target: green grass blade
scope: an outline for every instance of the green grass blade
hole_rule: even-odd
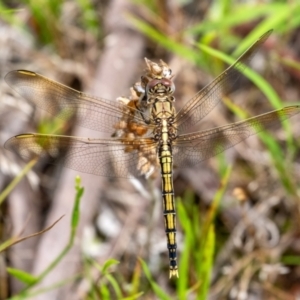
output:
[[[106,300],[110,300],[112,299],[110,293],[110,292],[107,286],[103,284],[100,287],[100,291],[101,299]]]
[[[203,230],[204,242],[205,238],[208,233],[209,228],[213,223],[215,219],[215,217],[219,208],[221,200],[226,190],[229,180],[232,169],[232,165],[228,165],[226,171],[223,177],[222,177],[220,186],[215,195],[209,210],[207,214],[206,219],[204,223]]]
[[[214,230],[213,226],[216,215],[222,198],[225,192],[230,176],[232,168],[231,166],[228,166],[226,172],[221,180],[221,184],[219,188],[216,193],[205,219],[202,230],[199,251],[197,258],[197,263],[196,265],[198,278],[201,284],[199,291],[200,295],[204,295],[207,288],[208,277],[212,269],[206,269],[212,266],[212,261],[208,260],[211,259],[214,252],[214,244],[215,246],[214,237]]]
[[[141,296],[145,294],[142,292],[140,292],[136,294],[128,297],[122,298],[119,299],[124,300],[128,300],[143,299],[140,297],[143,297]]]
[[[198,295],[197,299],[201,300],[205,300],[208,298],[208,294],[210,285],[210,280],[213,267],[213,261],[215,246],[215,235],[214,224],[211,224],[208,230],[207,237],[203,246],[202,266],[199,275],[199,279],[201,280],[201,284]]]
[[[294,9],[299,12],[299,7],[295,6],[289,7],[286,5],[278,5],[280,6],[275,5],[274,7],[272,6],[269,7],[270,11],[269,12],[269,17],[266,18],[261,22],[240,42],[238,47],[237,48],[234,53],[236,56],[241,54],[250,44],[265,32],[273,28],[276,30],[279,27],[283,24],[286,24],[290,17],[291,9]]]
[[[105,276],[108,281],[111,285],[117,297],[117,299],[121,299],[122,297],[122,293],[121,288],[119,284],[115,278],[110,274],[108,274]]]
[[[179,220],[184,232],[184,246],[183,250],[180,255],[179,264],[179,278],[177,281],[177,290],[178,298],[183,300],[187,298],[186,294],[188,289],[188,279],[189,271],[191,267],[191,263],[190,259],[191,255],[191,249],[193,248],[194,240],[192,225],[191,219],[189,217],[181,200],[179,199],[177,200],[178,220]]]
[[[71,227],[70,238],[68,243],[64,249],[61,252],[47,268],[38,276],[37,275],[37,280],[32,284],[31,284],[20,292],[20,295],[25,295],[30,287],[39,282],[49,273],[53,270],[58,263],[62,260],[72,247],[73,245],[74,239],[76,232],[78,222],[73,222],[79,218],[79,210],[78,210],[83,192],[82,188],[80,186],[80,179],[76,178],[76,187],[77,191],[73,208]]]
[[[149,282],[151,286],[153,291],[159,299],[164,300],[169,300],[173,299],[169,297],[163,290],[154,280],[152,277],[147,265],[142,259],[139,259],[140,262],[142,266],[143,272],[144,270],[145,275]]]
[[[17,185],[23,178],[34,166],[37,162],[37,161],[38,160],[34,159],[32,160],[26,164],[26,165],[22,170],[0,194],[0,206],[5,199],[10,193]]]
[[[24,283],[28,285],[32,285],[36,283],[38,281],[38,277],[32,275],[24,271],[18,269],[12,268],[6,268],[7,272],[15,278]]]
[[[187,47],[173,40],[160,32],[142,20],[138,18],[131,15],[128,16],[128,17],[132,24],[141,32],[146,35],[155,42],[161,45],[174,53],[183,57],[189,61],[196,63],[198,56],[196,52],[194,50]]]
[[[286,9],[286,4],[277,3],[272,5],[268,4],[262,4],[258,6],[255,6],[247,4],[234,5],[229,13],[226,14],[219,18],[215,18],[206,20],[190,28],[188,31],[194,33],[199,34],[203,34],[210,31],[215,31],[219,32],[220,28],[223,31],[230,31],[235,26],[256,20],[263,17],[267,18],[271,15],[277,13],[277,10],[281,11]]]
[[[275,91],[265,79],[257,73],[249,68],[245,68],[242,73],[256,85],[269,100],[272,105],[275,109],[278,109],[282,107],[282,102]],[[203,51],[208,54],[221,60],[229,64],[233,64],[236,60],[221,52],[206,45],[200,44],[198,44],[198,47]]]
[[[300,256],[296,255],[285,255],[281,258],[281,262],[286,265],[299,266],[300,264]]]

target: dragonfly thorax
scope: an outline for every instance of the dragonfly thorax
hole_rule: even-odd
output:
[[[150,112],[151,110],[151,116],[154,122],[152,123],[156,124],[160,124],[164,121],[162,120],[167,120],[167,123],[169,123],[169,120],[173,120],[175,116],[175,108],[173,104],[174,100],[173,101],[174,97],[165,97],[164,99],[160,98],[156,98],[155,101],[151,107]]]

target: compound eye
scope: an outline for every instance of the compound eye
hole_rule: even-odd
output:
[[[161,93],[166,93],[166,92],[171,94],[175,91],[175,87],[174,83],[170,80],[165,78],[161,79],[154,79],[150,81],[147,85],[146,89],[146,93],[150,93],[148,94],[154,93],[157,91]]]
[[[169,80],[165,78],[164,78],[160,80],[161,84],[165,86],[166,87],[168,87],[172,85],[172,82]]]
[[[155,79],[154,79],[150,81],[147,85],[146,91],[149,92],[149,91],[151,92],[154,88],[155,86],[161,82],[161,80]]]
[[[150,90],[154,88],[155,86],[161,82],[162,81],[158,79],[154,79],[152,80],[147,84],[147,88]]]
[[[161,83],[166,87],[167,87],[169,92],[173,93],[175,90],[175,86],[173,82],[171,80],[167,79],[165,79],[165,78],[161,80]]]

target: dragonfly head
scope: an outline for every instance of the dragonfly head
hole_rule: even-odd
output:
[[[159,79],[156,78],[148,82],[147,86],[146,87],[146,95],[150,98],[158,98],[165,99],[173,94],[175,90],[175,86],[173,82],[170,80],[165,78]]]

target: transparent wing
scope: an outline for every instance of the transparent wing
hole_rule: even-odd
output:
[[[77,124],[81,126],[100,131],[112,133],[122,118],[129,119],[137,125],[147,127],[142,117],[142,113],[133,107],[129,107],[116,101],[111,101],[100,98],[96,98],[92,97],[35,73],[30,71],[19,70],[8,73],[5,78],[6,82],[16,91],[27,100],[42,109],[62,119],[69,120],[72,116],[76,115]]]
[[[150,162],[155,165],[157,160],[156,149],[156,143],[149,139],[137,139],[134,141],[129,141],[122,139],[94,139],[66,136],[35,134],[28,133],[19,135],[11,138],[5,143],[5,148],[14,152],[27,159],[33,159],[45,155],[50,157],[51,163],[58,164],[62,164],[66,167],[82,172],[109,177],[137,177],[147,173]]]
[[[208,130],[198,132],[179,136],[179,137],[174,144],[173,151],[174,161],[174,165],[178,167],[185,167],[189,165],[198,163],[204,160],[220,153],[244,140],[250,136],[275,125],[299,113],[300,111],[300,106],[291,106],[278,110],[264,114],[242,121]]]
[[[241,75],[241,71],[245,68],[245,64],[250,60],[253,55],[266,40],[272,32],[272,29],[263,35],[247,50],[240,56],[234,64],[229,67],[210,83],[195,95],[177,114],[175,119],[178,125],[178,134],[185,133],[187,129],[193,126],[209,113],[219,102],[221,98],[231,92],[235,83]]]

